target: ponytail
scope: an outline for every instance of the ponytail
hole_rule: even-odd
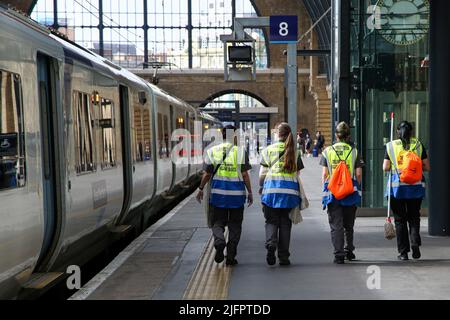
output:
[[[291,130],[291,129],[287,123],[281,123],[278,127],[280,139],[285,142],[285,153],[284,170],[291,173],[297,171],[296,160],[295,148],[295,144]]]
[[[285,156],[284,169],[289,172],[294,172],[296,171],[295,146],[293,138],[292,133],[290,132],[285,142]]]
[[[405,121],[402,121],[397,128],[398,132],[398,135],[402,142],[404,150],[405,150],[410,143],[410,142],[412,135],[412,130],[413,130],[412,126],[409,122]]]

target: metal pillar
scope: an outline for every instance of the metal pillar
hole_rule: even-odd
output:
[[[148,68],[148,64],[149,60],[148,59],[149,54],[148,53],[148,32],[149,28],[148,21],[148,13],[147,0],[143,0],[143,7],[144,23],[143,27],[144,31],[144,60],[143,69]]]
[[[188,68],[191,69],[193,68],[193,50],[192,39],[193,41],[192,34],[193,27],[192,24],[192,0],[188,0],[188,24],[187,28],[188,34]]]
[[[99,55],[103,57],[104,55],[104,32],[103,13],[103,0],[99,0],[99,43]]]
[[[297,43],[289,43],[287,46],[287,72],[288,76],[287,83],[288,105],[288,112],[287,119],[293,133],[296,135],[297,131],[297,87],[298,79],[297,56]]]
[[[449,89],[450,80],[448,31],[450,28],[449,20],[450,12],[450,2],[443,0],[430,1],[430,75],[429,90],[430,112],[430,138],[429,155],[431,166],[429,189],[430,200],[429,203],[429,234],[436,236],[450,236],[450,205],[449,198],[450,190],[449,186],[450,176],[449,162],[450,154],[450,117],[449,106],[450,102]]]
[[[349,105],[350,99],[350,24],[350,12],[351,6],[350,1],[344,0],[339,1],[339,49],[339,75],[338,98],[338,108],[337,121],[339,122],[344,121],[349,123],[350,119]]]

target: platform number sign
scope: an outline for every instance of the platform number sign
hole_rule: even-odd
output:
[[[298,16],[270,16],[270,43],[296,43],[298,38]]]

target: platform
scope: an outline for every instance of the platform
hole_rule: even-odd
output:
[[[146,231],[132,243],[101,272],[70,298],[75,300],[122,299],[164,300],[197,299],[265,300],[296,299],[447,299],[450,295],[450,272],[450,238],[438,238],[427,236],[427,218],[422,218],[421,234],[423,242],[421,260],[397,261],[396,240],[384,240],[383,217],[357,217],[355,228],[356,260],[342,265],[334,265],[327,214],[321,208],[321,186],[320,179],[321,169],[316,158],[304,158],[305,168],[302,172],[305,189],[310,202],[310,208],[303,212],[304,222],[293,226],[291,242],[291,266],[266,265],[264,242],[264,221],[259,196],[256,196],[254,205],[245,210],[242,236],[238,249],[238,265],[231,267],[215,263],[210,230],[206,227],[202,206],[197,203],[193,195],[187,198],[156,224]],[[372,273],[367,273],[372,265],[380,268],[380,288],[368,289],[367,282]],[[258,166],[254,166],[251,173],[254,193],[257,193]]]

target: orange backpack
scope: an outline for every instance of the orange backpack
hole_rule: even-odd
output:
[[[399,167],[402,171],[400,175],[400,181],[409,184],[414,184],[422,180],[422,160],[414,151],[407,150],[400,152],[397,161]]]
[[[338,201],[352,194],[354,191],[353,181],[350,173],[346,163],[348,156],[352,153],[352,149],[345,160],[341,160],[336,150],[332,147],[338,156],[340,161],[336,168],[333,172],[328,185],[328,189]]]

